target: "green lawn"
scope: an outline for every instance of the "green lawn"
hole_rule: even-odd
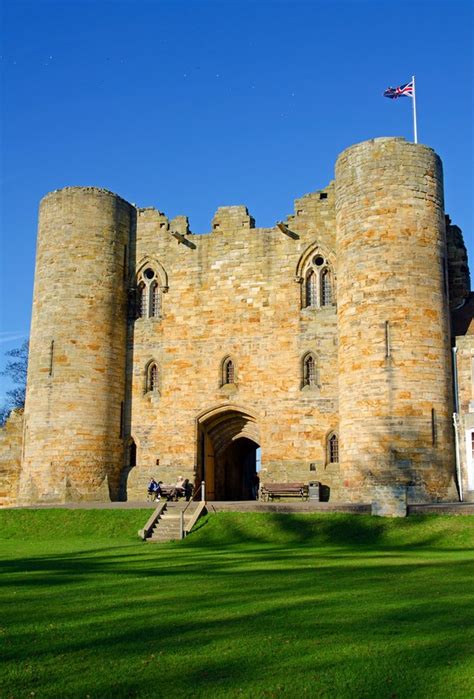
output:
[[[273,697],[468,698],[474,697],[473,626],[473,568],[474,518],[442,516],[410,517],[404,521],[345,515],[291,515],[222,513],[200,521],[197,531],[184,541],[165,545],[144,544],[135,535],[148,517],[149,510],[0,511],[2,564],[0,626],[2,648],[1,697]]]

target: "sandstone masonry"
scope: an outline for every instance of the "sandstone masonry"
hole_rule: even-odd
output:
[[[258,228],[245,206],[219,207],[208,235],[194,236],[184,215],[171,220],[154,208],[136,208],[108,191],[74,186],[47,195],[41,203],[28,380],[21,462],[14,492],[4,493],[4,504],[103,499],[142,499],[151,475],[170,483],[180,474],[197,485],[205,479],[208,499],[250,499],[257,460],[261,456],[260,481],[322,483],[322,496],[333,502],[375,502],[374,512],[400,515],[406,502],[457,500],[460,482],[466,497],[474,487],[473,324],[459,321],[471,302],[467,260],[460,230],[445,220],[441,161],[432,149],[397,138],[380,138],[353,146],[338,157],[335,182],[296,201],[294,214],[272,228]],[[459,361],[454,397],[451,344]],[[453,411],[457,416],[457,432],[453,431]]]

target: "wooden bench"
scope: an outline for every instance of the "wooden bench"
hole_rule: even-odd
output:
[[[299,497],[303,500],[308,499],[308,485],[300,482],[293,482],[291,483],[264,483],[261,488],[260,492],[261,498],[264,501],[272,500],[276,497]]]
[[[171,496],[177,485],[173,484],[164,484],[160,484],[161,494],[162,498],[166,498],[166,499],[170,500]],[[192,486],[189,485],[187,490],[184,490],[178,493],[176,498],[177,500],[183,498],[187,500],[191,499],[192,493],[193,493]]]
[[[165,484],[161,483],[160,486],[161,499],[170,499],[171,495],[175,488],[175,484]],[[154,492],[150,497],[150,493],[149,495],[149,499],[153,499],[153,501],[156,497],[156,495]]]

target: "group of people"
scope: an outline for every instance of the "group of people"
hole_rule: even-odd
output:
[[[161,485],[164,483],[161,481],[157,482],[154,478],[151,478],[147,491],[148,500],[155,501],[160,501],[162,492]]]
[[[192,495],[192,486],[188,479],[185,479],[181,476],[179,476],[174,486],[164,486],[161,480],[157,482],[154,478],[151,478],[147,491],[149,500],[154,501],[159,501],[162,496],[166,496],[169,501],[177,500],[181,497],[186,497],[186,501],[190,499]]]

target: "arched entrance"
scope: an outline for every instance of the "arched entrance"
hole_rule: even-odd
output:
[[[254,489],[257,464],[257,450],[261,444],[255,415],[240,407],[227,405],[207,411],[198,418],[198,452],[197,456],[198,474],[206,483],[206,496],[208,500],[247,500],[254,499]]]

